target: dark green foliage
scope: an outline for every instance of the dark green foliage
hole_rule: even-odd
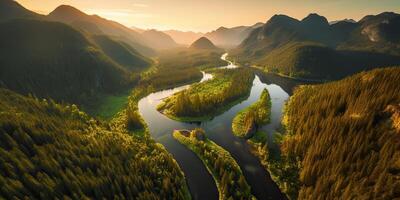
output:
[[[385,54],[362,51],[335,50],[326,46],[314,43],[289,43],[277,49],[271,51],[269,55],[259,60],[263,64],[262,66],[266,71],[278,73],[295,77],[299,77],[315,79],[321,78],[330,79],[337,79],[345,76],[349,74],[353,74],[357,72],[383,66],[389,66],[397,64],[400,64],[400,57]]]
[[[290,100],[287,108],[285,120],[288,135],[284,139],[281,148],[284,159],[282,165],[299,170],[299,185],[294,185],[292,189],[298,189],[298,199],[395,199],[400,197],[399,183],[400,169],[399,110],[400,94],[400,68],[388,68],[361,73],[337,82],[313,86],[303,86],[296,90],[294,95]],[[281,176],[288,176],[284,172]]]
[[[192,85],[189,89],[182,91],[164,100],[164,102],[157,108],[161,111],[168,115],[179,117],[196,117],[211,116],[217,114],[236,101],[249,94],[254,76],[253,72],[249,69],[245,68],[237,68],[239,69],[225,70],[215,70],[214,77],[212,80]]]
[[[312,14],[300,21],[283,15],[278,15],[274,16],[262,27],[255,29],[243,43],[236,49],[231,52],[230,56],[237,61],[245,65],[255,65],[264,70],[289,76],[296,77],[318,79],[338,79],[361,71],[384,66],[394,66],[400,64],[400,37],[398,33],[400,32],[400,15],[393,13],[383,13],[379,15],[367,17],[358,23],[342,22],[333,25],[329,25],[325,17]]]
[[[65,24],[54,22],[27,20],[14,20],[0,24],[0,83],[2,87],[5,87],[24,94],[32,93],[39,97],[50,97],[57,100],[78,103],[83,103],[99,92],[112,92],[125,86],[128,84],[129,78],[127,71],[115,63],[94,45],[90,43],[84,35]]]
[[[114,40],[107,36],[103,35],[96,35],[92,37],[95,42],[101,49],[105,53],[116,62],[122,66],[126,67],[130,71],[138,71],[143,69],[147,67],[151,64],[151,60],[145,57],[138,52],[127,44],[123,42]]]
[[[176,163],[166,151],[152,140],[145,137],[141,138],[114,129],[110,130],[107,126],[90,118],[74,106],[64,106],[48,101],[24,97],[0,88],[0,198],[13,199],[103,199],[188,199],[188,194],[183,175]]]

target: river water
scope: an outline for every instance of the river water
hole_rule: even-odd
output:
[[[188,88],[190,85],[175,88],[153,93],[147,96],[139,101],[139,110],[148,125],[151,135],[158,142],[164,145],[177,161],[184,173],[193,199],[205,199],[207,200],[218,199],[218,191],[212,177],[208,172],[200,159],[194,153],[172,138],[172,133],[174,129],[192,129],[196,127],[202,128],[206,131],[207,137],[230,152],[241,168],[247,181],[252,189],[252,193],[259,199],[286,199],[277,186],[272,180],[269,174],[264,169],[257,158],[251,154],[249,146],[245,140],[234,136],[231,129],[232,120],[239,111],[247,107],[258,100],[264,88],[267,88],[270,94],[272,103],[271,118],[271,123],[261,128],[262,130],[266,131],[269,141],[273,141],[273,134],[280,126],[283,105],[288,98],[292,88],[298,84],[294,83],[290,83],[293,87],[284,87],[287,91],[278,85],[287,86],[289,82],[293,82],[292,80],[275,76],[268,80],[268,84],[262,82],[258,76],[255,76],[249,97],[245,100],[237,104],[222,114],[209,121],[198,123],[185,123],[172,120],[160,113],[156,109],[157,105],[165,98],[177,92]],[[202,82],[212,79],[212,75],[203,72],[203,77]],[[222,66],[220,67],[228,69],[238,67],[229,61],[229,66]],[[226,59],[227,54],[223,54],[222,59]],[[272,80],[278,80],[275,84]]]

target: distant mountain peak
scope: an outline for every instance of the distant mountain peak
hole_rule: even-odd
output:
[[[339,23],[356,23],[358,22],[353,19],[351,19],[345,18],[347,19],[340,20],[330,21],[329,24],[331,25]]]
[[[21,5],[16,1],[12,0],[0,0],[0,21],[5,21],[10,19],[23,18],[35,18],[35,19],[43,17],[43,16],[29,10],[28,10]]]
[[[286,15],[281,14],[277,14],[273,16],[267,21],[266,25],[267,24],[271,25],[274,24],[280,24],[280,25],[284,24],[288,24],[300,22],[297,19],[290,17]]]
[[[217,48],[209,39],[205,37],[202,37],[200,38],[193,43],[190,47],[190,48],[199,49],[217,49]]]
[[[313,25],[329,25],[329,23],[327,19],[323,16],[319,15],[315,13],[312,13],[310,14],[301,21],[303,23]]]
[[[216,31],[225,31],[229,29],[223,26],[219,27]]]
[[[255,28],[256,28],[260,27],[264,25],[264,23],[260,22],[256,23],[250,27]]]
[[[61,12],[73,14],[84,14],[83,12],[76,8],[72,6],[68,5],[61,5],[57,7],[53,12]]]
[[[89,16],[80,10],[72,6],[68,5],[60,5],[49,14],[50,17],[56,18],[60,18],[69,19],[68,21],[71,21],[79,17],[87,16]]]

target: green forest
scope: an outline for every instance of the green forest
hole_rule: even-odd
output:
[[[163,101],[157,108],[161,112],[172,118],[183,121],[195,121],[201,119],[208,119],[232,106],[244,97],[249,95],[254,77],[253,73],[250,69],[244,68],[238,68],[240,69],[226,70],[211,70],[214,77],[213,79],[205,82],[193,84],[190,88],[181,92],[177,93]]]
[[[18,198],[23,199],[49,199],[53,198],[66,199],[102,198],[113,199],[186,199],[190,198],[184,177],[177,164],[163,147],[147,137],[137,137],[123,130],[112,129],[107,125],[89,117],[74,105],[63,105],[33,97],[24,97],[8,90],[0,89],[0,95],[0,152],[1,156],[0,161],[0,196],[6,199]]]
[[[264,89],[258,101],[241,111],[235,116],[232,122],[232,131],[236,136],[241,137],[250,138],[257,130],[257,128],[268,123],[270,121],[271,105],[271,101],[268,90]]]
[[[282,156],[280,166],[289,169],[293,172],[298,171],[298,185],[293,185],[287,182],[282,182],[288,191],[298,191],[292,195],[293,199],[356,199],[370,198],[377,199],[395,199],[400,197],[400,184],[398,180],[400,170],[399,153],[400,143],[398,139],[399,129],[399,120],[400,84],[400,68],[386,68],[360,73],[340,81],[314,86],[304,86],[297,89],[288,103],[284,120],[286,128],[286,134],[283,138],[281,146]],[[289,173],[284,173],[277,176],[288,176]]]
[[[184,131],[175,131],[173,134],[174,138],[194,152],[203,162],[212,175],[217,185],[219,193],[219,199],[255,199],[251,193],[251,189],[245,179],[239,166],[230,154],[225,150],[210,140],[206,138],[204,130],[200,129],[195,129],[191,131],[182,130]]]
[[[389,200],[400,198],[400,14],[384,10],[400,7],[395,0],[380,3],[378,7],[371,3],[354,6],[354,2],[339,3],[349,11],[355,7],[361,12],[373,8],[380,13],[363,17],[354,14],[355,9],[343,20],[333,21],[316,13],[303,13],[306,17],[299,19],[282,14],[266,13],[271,18],[248,25],[217,24],[220,16],[212,14],[212,9],[225,9],[226,5],[217,3],[189,2],[176,6],[173,0],[168,1],[169,8],[160,3],[157,13],[153,2],[125,5],[126,1],[79,3],[59,6],[45,2],[28,2],[21,0],[0,0],[0,199],[129,199],[148,200],[169,199],[186,200],[195,199],[220,200],[288,199],[293,200],[368,199]],[[148,20],[173,19],[174,15],[188,15],[190,24],[178,26],[166,21],[150,24]],[[284,12],[299,11],[292,3],[278,1],[272,4]],[[196,13],[178,13],[200,7],[202,23],[197,23]],[[236,23],[238,12],[225,12],[224,16]],[[253,6],[252,15],[259,15],[266,6]],[[229,4],[245,12],[243,4],[239,1]],[[103,17],[124,18],[119,22]],[[177,19],[172,23],[182,23],[188,19]],[[242,15],[242,19],[251,20],[251,15]],[[313,2],[313,6],[321,6],[323,2]],[[282,116],[281,122],[274,120]],[[132,21],[133,16],[141,19]]]

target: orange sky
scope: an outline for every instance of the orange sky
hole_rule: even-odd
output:
[[[44,14],[49,13],[59,5],[64,4],[71,5],[90,14],[97,14],[108,19],[114,20],[128,26],[136,26],[142,28],[171,29],[201,31],[206,32],[217,28],[221,26],[231,27],[241,25],[249,25],[259,22],[266,22],[273,14],[286,14],[293,17],[301,19],[309,13],[314,12],[325,16],[330,20],[335,20],[347,18],[352,18],[357,20],[368,14],[377,14],[384,11],[389,11],[400,12],[400,0],[232,0],[228,1],[218,0],[16,0],[22,5],[31,10]]]

